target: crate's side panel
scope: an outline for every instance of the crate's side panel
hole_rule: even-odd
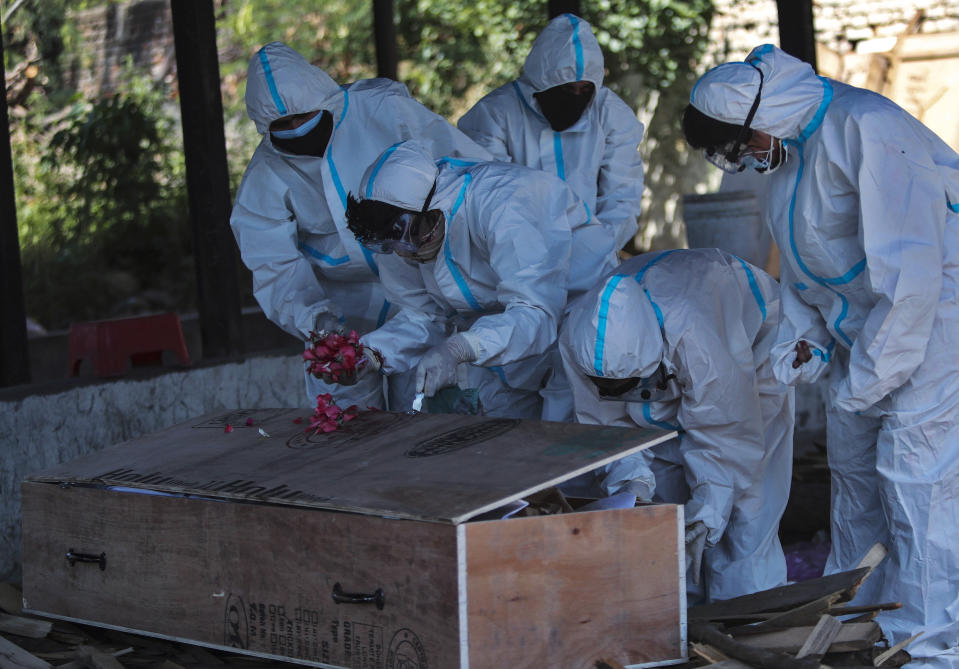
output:
[[[126,493],[80,487],[66,488],[44,483],[23,484],[24,567],[23,592],[29,610],[187,640],[342,667],[455,667],[459,663],[455,527],[447,525],[278,506]],[[372,594],[382,588],[384,605],[333,602],[332,592],[337,582],[346,593]],[[104,570],[95,562],[69,562],[65,555],[69,551],[106,557]]]
[[[612,658],[626,666],[671,662],[686,656],[682,628],[684,605],[677,546],[677,507],[668,505],[472,523],[465,526],[465,594],[470,669],[566,667],[593,667],[600,658]]]

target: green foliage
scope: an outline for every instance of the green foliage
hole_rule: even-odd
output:
[[[77,103],[45,142],[46,148],[39,159],[30,159],[30,147],[16,141],[18,170],[18,221],[20,225],[26,300],[30,314],[48,327],[63,328],[72,320],[100,318],[115,315],[125,299],[138,291],[163,291],[173,306],[190,307],[193,279],[188,260],[191,253],[182,159],[172,118],[163,112],[161,95],[151,86],[130,77],[124,92],[89,103]]]
[[[83,41],[65,12],[112,4],[119,0],[25,0],[3,26],[8,71],[26,58],[39,64],[42,82],[11,120],[27,310],[47,327],[65,327],[70,320],[109,317],[129,295],[157,289],[171,293],[172,308],[186,309],[192,304],[194,284],[178,111],[163,86],[141,74],[127,77],[115,96],[83,101],[65,84],[71,69],[93,67],[97,55]],[[518,76],[531,44],[547,22],[546,0],[394,0],[400,78],[418,100],[454,121],[488,91]],[[677,151],[678,116],[702,52],[713,9],[712,0],[582,0],[583,17],[591,23],[606,56],[607,84],[647,117],[655,139],[647,153],[647,187],[673,180],[670,163]],[[371,0],[216,0],[218,44],[231,179],[235,186],[259,138],[246,116],[244,99],[246,71],[250,57],[263,45],[276,39],[286,42],[341,83],[376,75]]]

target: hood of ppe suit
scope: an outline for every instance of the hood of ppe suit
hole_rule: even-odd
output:
[[[583,374],[618,379],[652,376],[663,359],[665,349],[660,325],[652,305],[641,286],[632,275],[615,274],[584,296],[568,315],[562,343],[572,364]]]
[[[334,124],[339,121],[342,104],[342,91],[339,85],[321,69],[309,63],[300,53],[280,42],[271,42],[258,51],[250,60],[245,98],[248,114],[261,135],[268,135],[270,123],[285,116],[325,109],[332,113]]]
[[[366,170],[360,183],[359,196],[364,199],[370,199],[390,204],[408,210],[421,211],[436,179],[438,170],[432,156],[425,146],[414,140],[408,140],[393,145],[381,154],[373,164]]]
[[[704,74],[695,84],[690,97],[690,103],[701,112],[717,120],[740,125],[744,124],[757,93],[760,82],[759,68],[762,72],[762,93],[760,102],[751,124],[752,128],[782,139],[796,139],[814,115],[824,96],[824,86],[810,65],[767,43],[752,50],[745,62],[724,63]]]
[[[604,61],[602,52],[589,23],[571,14],[563,14],[551,20],[536,39],[525,61],[520,81],[531,87],[533,91],[538,92],[563,84],[578,81],[591,81],[598,92],[603,83]]]

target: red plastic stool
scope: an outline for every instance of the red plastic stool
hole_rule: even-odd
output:
[[[128,360],[134,366],[162,364],[162,354],[165,349],[175,353],[181,365],[189,365],[190,361],[178,315],[172,312],[156,315],[77,323],[71,324],[69,335],[69,349],[68,376],[78,376],[82,360],[89,359],[93,365],[95,375],[101,377],[124,375],[128,370]]]

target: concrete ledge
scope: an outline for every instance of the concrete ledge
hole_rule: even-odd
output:
[[[32,473],[144,434],[160,430],[209,412],[239,408],[304,407],[304,417],[310,412],[304,387],[303,364],[300,354],[281,354],[195,368],[179,369],[144,378],[95,383],[44,394],[33,394],[17,398],[0,399],[0,571],[0,580],[19,580],[21,572],[21,481]]]

